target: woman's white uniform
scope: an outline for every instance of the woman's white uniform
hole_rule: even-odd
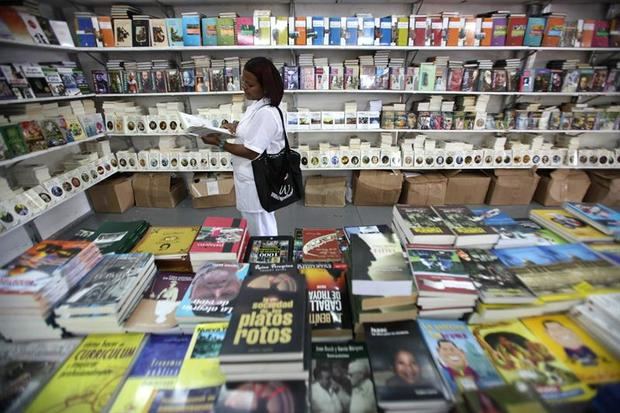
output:
[[[237,126],[235,143],[241,144],[248,149],[260,154],[266,151],[273,154],[279,152],[285,147],[283,125],[278,110],[274,107],[270,106],[268,98],[263,98],[248,107],[244,115]],[[269,213],[262,208],[257,193],[251,164],[251,160],[233,155],[232,159],[236,197],[237,208],[248,222],[249,233],[253,236],[272,236],[278,233],[276,220],[273,212]]]

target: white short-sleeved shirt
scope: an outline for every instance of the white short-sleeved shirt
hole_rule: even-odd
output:
[[[237,126],[235,143],[240,144],[257,153],[261,154],[265,151],[272,154],[280,152],[285,147],[283,124],[276,107],[270,106],[268,98],[264,98],[250,105]],[[244,212],[265,212],[260,203],[256,189],[252,167],[251,160],[233,155],[232,159],[236,196],[237,210]]]

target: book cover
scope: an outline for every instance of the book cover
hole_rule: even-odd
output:
[[[437,401],[441,407],[445,402],[445,395],[441,378],[433,363],[430,353],[425,344],[420,331],[415,321],[398,321],[400,322],[364,324],[366,343],[375,386],[378,406],[382,408],[398,405],[410,407],[415,406],[415,402],[427,402]]]
[[[289,36],[288,17],[284,16],[278,16],[273,18],[271,27],[272,33],[272,44],[277,45],[289,45]]]
[[[42,67],[36,64],[21,64],[20,67],[21,71],[25,77],[31,89],[34,93],[36,97],[48,97],[52,96],[52,92],[50,87],[47,82]]]
[[[111,252],[118,253],[124,253],[129,252],[142,237],[150,225],[145,221],[133,221],[121,222],[107,221],[98,227],[93,241],[101,251],[103,255]]]
[[[594,27],[594,31],[591,44],[592,47],[609,47],[609,21],[605,20],[595,20]]]
[[[61,129],[59,125],[55,119],[44,119],[39,122],[41,128],[44,136],[47,141],[47,145],[51,148],[51,147],[63,145],[67,143],[67,140]]]
[[[50,42],[48,44],[59,45],[59,41],[54,32],[50,23],[50,20],[44,17],[40,16],[35,16],[43,33],[45,37]]]
[[[620,362],[568,316],[563,314],[552,314],[543,316],[522,319],[523,324],[539,339],[543,342],[552,355],[570,369],[582,381],[589,384],[599,384],[620,381]]]
[[[379,19],[379,45],[390,45],[392,42],[392,16],[386,16]]]
[[[443,320],[419,319],[418,323],[424,339],[431,353],[437,367],[453,394],[467,390],[487,388],[503,384],[504,382],[468,328],[466,322],[455,320]]]
[[[2,410],[6,413],[21,413],[37,393],[48,381],[54,373],[71,354],[80,343],[81,339],[71,339],[40,341],[29,343],[0,343],[0,367],[4,373],[2,379],[2,390],[0,394]]]
[[[531,291],[544,301],[552,301],[578,299],[584,294],[591,293],[595,291],[616,290],[619,282],[613,274],[617,272],[617,268],[581,243],[557,245],[533,247],[511,248],[495,250],[495,253],[503,263],[517,274],[520,279]]]
[[[358,37],[358,44],[361,46],[370,46],[374,45],[375,33],[375,22],[373,17],[365,17],[367,16],[361,18],[360,27],[360,31]]]
[[[608,261],[612,262],[617,265],[620,265],[620,244],[616,243],[609,242],[607,243],[595,243],[589,244],[589,248],[597,252],[605,257]]]
[[[24,22],[17,11],[12,7],[0,7],[0,18],[6,25],[10,31],[15,40],[25,43],[30,44],[35,43],[29,32]]]
[[[75,24],[76,34],[78,42],[78,46],[83,47],[97,47],[96,33],[91,16],[89,15],[84,16],[76,15],[75,18]]]
[[[353,41],[348,38],[348,28],[347,24],[348,18],[342,19],[339,17],[329,17],[329,24],[328,35],[329,45],[333,45],[340,46],[343,38],[343,32],[346,33],[344,37],[345,41]],[[355,19],[355,43],[350,44],[357,44],[357,19]],[[341,27],[344,23],[345,27]]]
[[[560,209],[535,209],[530,212],[530,218],[541,225],[561,235],[577,242],[600,241],[611,241],[610,237],[597,230],[591,226],[581,221],[567,211]]]
[[[446,46],[454,47],[459,45],[459,38],[463,28],[464,28],[464,21],[461,17],[457,16],[455,17],[449,17],[448,20]]]
[[[130,332],[163,332],[172,331],[178,324],[175,316],[175,312],[180,302],[184,296],[194,277],[193,273],[181,273],[165,272],[159,271],[153,278],[151,285],[145,292],[142,299],[130,317],[125,324],[125,328]]]
[[[177,320],[183,319],[190,320],[225,320],[230,318],[241,288],[242,283],[248,274],[249,264],[210,263],[202,266],[196,274],[178,306],[176,313]]]
[[[513,412],[519,412],[542,413],[547,412],[547,408],[531,386],[524,382],[518,381],[513,383],[489,388],[467,391],[462,394],[470,411],[477,412],[486,412],[490,405],[494,411],[499,407],[500,411]]]
[[[591,204],[578,202],[566,202],[563,206],[568,212],[589,223],[600,231],[606,234],[615,234],[620,233],[620,212],[599,203],[595,204]]]
[[[144,334],[121,334],[119,335],[89,335],[82,342],[30,405],[25,411],[29,413],[48,413],[52,411],[67,411],[69,406],[74,412],[99,412],[106,406],[115,392],[125,373],[138,353]]]
[[[474,335],[506,382],[510,384],[519,381],[530,382],[543,399],[550,402],[560,402],[586,400],[590,399],[594,394],[583,382],[558,359],[553,356],[546,346],[519,321],[496,325],[470,327]]]
[[[202,44],[205,46],[217,46],[217,17],[206,17],[202,19],[201,23],[202,25]]]
[[[520,14],[515,14],[508,17],[506,41],[506,46],[523,46],[524,40],[525,35],[528,22],[528,18],[524,15]]]
[[[321,337],[330,337],[335,340],[341,337],[346,340],[352,338],[351,330],[352,324],[350,310],[349,295],[347,289],[347,266],[343,263],[316,263],[314,264],[299,264],[298,269],[301,275],[306,279],[310,311],[309,318],[313,339]]]
[[[293,246],[293,238],[289,236],[267,236],[265,237],[251,237],[249,240],[245,255],[244,262],[251,263],[257,263],[268,264],[272,263],[277,264],[286,263],[292,260]]]
[[[217,44],[221,46],[230,46],[235,45],[235,19],[230,17],[218,17],[216,25]]]
[[[169,45],[173,47],[180,47],[184,46],[183,31],[183,23],[182,18],[167,18],[166,20],[167,38],[168,36]],[[119,19],[115,19],[115,23],[116,21]]]
[[[333,394],[337,395],[340,403],[346,407],[344,411],[353,412],[376,412],[375,392],[365,343],[336,344],[336,343],[312,344],[312,360],[311,405],[315,408],[325,407],[334,399]]]
[[[289,19],[289,35],[294,41],[295,45],[307,45],[307,21],[305,16],[296,16]]]
[[[203,223],[190,251],[192,253],[233,253],[237,255],[241,247],[242,240],[248,223],[243,219],[222,217],[207,217]]]
[[[416,274],[414,277],[416,287],[420,296],[432,297],[459,296],[464,296],[475,299],[478,295],[478,291],[469,277],[444,275],[420,274]]]
[[[53,32],[59,43],[59,45],[64,46],[74,47],[75,45],[72,37],[67,22],[62,21],[50,20],[49,23]]]
[[[186,411],[212,413],[220,390],[220,386],[212,386],[214,387],[188,388],[160,389],[153,390],[143,411],[150,413],[161,413],[175,411]]]
[[[236,17],[236,29],[237,45],[254,45],[254,39],[255,31],[254,22],[254,18],[250,16],[245,16],[241,17]]]
[[[456,250],[452,249],[431,249],[415,248],[413,249],[407,249],[407,254],[413,274],[417,276],[422,274],[431,275],[468,276],[465,269],[458,256]]]
[[[250,406],[273,406],[273,411],[280,412],[302,412],[307,411],[307,399],[308,401],[306,382],[302,380],[293,381],[289,380],[286,381],[260,381],[228,382],[221,389],[217,399],[214,412],[228,412],[233,410],[228,406],[244,406],[239,409],[234,409],[235,412],[250,412],[257,411]]]
[[[358,45],[358,37],[360,26],[359,20],[355,17],[346,17],[345,43],[347,45]],[[331,32],[330,35],[331,37]]]
[[[475,220],[490,226],[503,225],[511,225],[516,223],[516,221],[506,213],[501,210],[502,209],[491,207],[473,207],[475,208],[470,208],[471,212],[475,215]]]
[[[186,256],[189,252],[191,246],[199,231],[200,227],[196,226],[188,227],[167,227],[150,227],[137,245],[133,249],[133,253],[151,253],[157,258],[158,255],[175,255]]]
[[[191,336],[187,335],[158,335],[150,334],[146,340],[110,409],[110,413],[142,412],[144,407],[148,404],[151,393],[159,389],[170,389],[174,388],[187,350],[190,344]]]
[[[264,45],[266,46],[271,45],[271,16],[254,16],[254,23],[256,31],[254,37],[254,45]]]
[[[545,31],[546,17],[529,17],[523,43],[524,46],[536,47],[540,47]]]
[[[200,15],[196,14],[194,15],[186,15],[182,16],[182,28],[183,46],[201,46],[201,26],[200,28],[201,19]]]
[[[154,47],[169,47],[168,38],[166,24],[166,19],[150,19],[150,44]]]
[[[289,90],[295,90],[299,89],[300,84],[299,83],[299,66],[284,66],[283,81],[284,79],[284,89]]]
[[[326,24],[326,18],[322,16],[313,16],[307,18],[308,32],[308,37],[311,38],[312,45],[325,45],[325,35],[329,30],[329,26],[325,28]],[[327,24],[331,26],[331,21],[327,20]]]
[[[146,47],[150,46],[150,21],[147,19],[132,19],[132,47]]]
[[[519,279],[516,274],[505,266],[494,253],[488,250],[477,249],[458,250],[458,254],[470,278],[479,292],[483,302],[490,303],[533,302],[536,298]]]
[[[102,39],[103,45],[105,47],[115,47],[115,43],[114,32],[112,25],[112,21],[110,16],[99,16],[97,17],[99,28],[99,32]]]
[[[220,369],[219,357],[228,326],[228,322],[214,322],[216,323],[198,324],[194,330],[191,341],[184,358],[179,376],[177,388],[192,388],[218,386],[224,383],[225,378]]]
[[[303,241],[303,262],[309,262],[318,261],[322,262],[331,261],[342,261],[342,253],[340,246],[341,231],[337,229],[322,229],[304,228],[302,237]]]
[[[133,47],[132,29],[132,19],[113,19],[113,23],[115,42],[115,47]]]
[[[93,70],[92,72],[93,84],[95,93],[102,94],[107,94],[109,89],[108,88],[108,78],[106,70]]]
[[[442,46],[443,34],[443,21],[441,16],[429,16],[427,22],[428,27],[427,34],[430,38],[430,44],[425,45],[438,47]]]
[[[560,43],[564,29],[565,25],[565,16],[561,15],[549,15],[547,19],[542,41],[542,47],[558,47]]]
[[[13,156],[19,156],[28,153],[28,147],[25,142],[21,129],[18,124],[1,126],[0,127],[0,132],[8,149]]]
[[[596,19],[586,19],[584,20],[579,20],[580,24],[582,21],[581,42],[580,47],[592,47],[592,42],[595,32]],[[579,39],[579,34],[578,37]]]
[[[435,91],[436,67],[433,63],[421,63],[420,66],[419,81],[418,90],[423,91]]]
[[[28,148],[29,152],[32,152],[47,149],[47,141],[39,124],[35,121],[24,121],[19,123],[24,141]]]
[[[35,43],[42,44],[50,44],[50,42],[40,26],[38,21],[36,17],[30,14],[23,12],[18,12],[23,21],[27,29]]]
[[[491,42],[491,46],[504,46],[506,41],[507,19],[505,16],[492,16],[493,25],[492,38]]]
[[[433,208],[437,214],[441,217],[444,222],[457,236],[468,235],[475,235],[496,234],[496,232],[490,227],[480,222],[474,215],[471,210],[463,206],[434,206]]]
[[[252,276],[245,278],[226,333],[220,356],[222,362],[302,360],[303,355],[305,328],[307,317],[307,291],[305,279],[300,276],[293,264],[253,264]]]

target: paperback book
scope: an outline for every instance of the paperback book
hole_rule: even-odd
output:
[[[412,244],[443,245],[452,245],[454,241],[455,236],[436,213],[429,207],[414,207],[403,205],[395,205],[393,211],[393,216],[404,233],[408,242]]]
[[[437,214],[441,217],[444,222],[456,236],[455,247],[491,246],[495,244],[500,236],[490,227],[480,222],[474,214],[467,207],[461,206],[434,206],[433,208]]]
[[[271,264],[269,263],[279,264],[286,263],[292,260],[293,248],[293,238],[289,236],[275,236],[271,237],[250,237],[243,262],[252,263]]]
[[[332,262],[342,261],[342,252],[340,248],[340,242],[341,234],[339,229],[322,229],[304,228],[302,233],[303,243],[303,253],[302,258],[304,262],[323,262],[334,261]]]
[[[183,360],[178,382],[177,383],[177,388],[193,388],[217,386],[223,384],[225,379],[220,368],[219,357],[223,342],[228,326],[228,322],[214,322],[216,323],[201,324],[197,325],[193,332],[191,342]]]
[[[407,249],[407,253],[412,272],[414,276],[421,275],[438,275],[459,276],[468,277],[465,269],[455,249],[429,249],[415,248],[413,249]]]
[[[580,219],[584,221],[603,233],[610,235],[615,235],[620,236],[620,212],[616,210],[599,203],[595,204],[590,204],[575,202],[568,202],[563,205],[563,208]]]

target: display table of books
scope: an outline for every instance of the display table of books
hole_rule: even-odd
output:
[[[532,209],[529,219],[515,220],[496,208],[394,206],[392,224],[336,228],[299,228],[292,236],[252,237],[243,219],[207,217],[200,227],[150,226],[147,221],[105,222],[95,231],[78,230],[71,239],[42,241],[0,270],[0,334],[9,341],[0,343],[0,363],[8,375],[3,386],[5,411],[47,412],[62,411],[114,412],[177,411],[226,412],[423,411],[446,412],[456,405],[460,411],[481,412],[489,408],[545,411],[569,404],[583,406],[608,403],[602,398],[608,384],[620,382],[620,244],[614,242],[620,233],[620,212],[600,204],[566,203],[563,209]]]

